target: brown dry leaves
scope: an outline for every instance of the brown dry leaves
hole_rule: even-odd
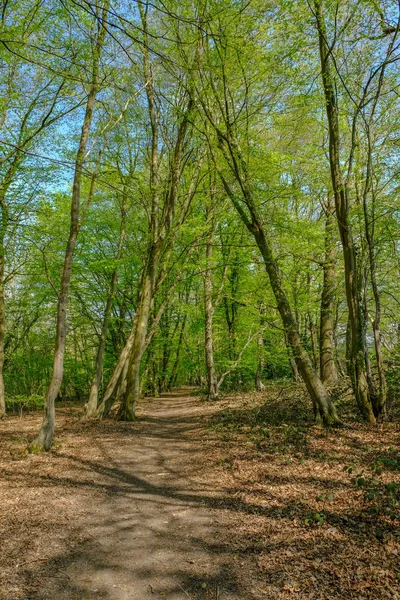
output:
[[[207,478],[214,477],[215,487],[223,488],[236,506],[235,513],[228,504],[226,511],[231,527],[227,540],[236,556],[243,578],[253,580],[254,598],[299,599],[361,599],[400,598],[400,519],[392,520],[385,513],[371,514],[364,500],[364,490],[354,486],[351,480],[359,470],[374,477],[374,467],[380,456],[399,456],[399,425],[393,423],[373,427],[354,423],[349,428],[326,432],[314,427],[304,427],[299,423],[299,430],[294,424],[269,425],[267,438],[254,423],[244,427],[229,427],[229,422],[236,422],[235,417],[216,421],[224,424],[209,443],[212,450],[214,467],[209,464]],[[263,405],[268,395],[276,400],[276,388],[271,388],[264,393],[245,397],[236,395],[224,400],[224,414],[234,415],[237,409],[242,417]],[[379,478],[383,486],[390,482],[400,483],[400,470],[392,471],[384,468]],[[279,399],[290,404],[298,391],[292,390]],[[352,476],[344,471],[344,466],[354,465]]]
[[[393,521],[385,514],[374,515],[368,512],[363,490],[354,486],[344,466],[353,465],[355,474],[358,469],[370,475],[378,457],[398,455],[399,427],[396,423],[375,427],[353,423],[348,429],[325,432],[304,423],[278,422],[260,428],[250,420],[244,427],[215,426],[214,414],[227,410],[253,411],[255,407],[269,407],[271,418],[280,410],[277,404],[283,403],[286,412],[291,401],[298,403],[299,389],[292,388],[277,398],[277,388],[268,388],[264,394],[228,397],[213,405],[191,397],[182,409],[177,403],[176,423],[178,435],[180,415],[197,423],[185,441],[190,452],[182,452],[175,457],[173,467],[186,480],[202,487],[215,524],[215,538],[209,542],[215,547],[216,559],[223,554],[230,566],[230,575],[243,600],[262,598],[311,600],[400,598],[400,551],[399,520]],[[150,431],[157,424],[143,421],[133,425],[113,422],[82,423],[78,420],[79,409],[59,411],[56,447],[51,454],[30,455],[24,454],[27,438],[37,430],[41,416],[37,414],[10,418],[1,424],[0,461],[1,477],[0,484],[1,504],[0,535],[5,552],[0,555],[0,598],[15,599],[40,598],[42,568],[52,559],[55,578],[68,580],[56,558],[64,552],[78,550],[87,542],[84,531],[85,514],[96,507],[107,490],[107,481],[100,471],[87,468],[91,460],[107,465],[110,457],[104,454],[102,441],[115,448],[115,457],[129,453],[130,441],[137,427]],[[384,468],[380,477],[381,483],[400,482],[399,471]],[[221,600],[229,600],[228,574],[220,583]],[[192,598],[215,598],[215,590],[196,591]],[[214,428],[206,426],[210,416]],[[166,403],[172,398],[151,402]],[[146,413],[146,400],[141,411]]]

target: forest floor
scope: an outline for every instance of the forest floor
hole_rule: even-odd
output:
[[[263,394],[229,396],[216,403],[208,403],[184,389],[157,399],[143,399],[138,411],[139,420],[131,424],[106,420],[102,422],[81,422],[79,406],[58,408],[57,439],[51,454],[25,454],[26,441],[36,432],[41,420],[40,412],[10,417],[0,424],[0,600],[130,600],[163,599],[167,600],[334,599],[400,599],[400,546],[398,500],[400,486],[399,423],[372,427],[351,421],[349,428],[326,432],[310,426],[310,413],[300,387],[269,386]]]

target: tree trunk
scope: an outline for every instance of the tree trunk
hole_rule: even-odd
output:
[[[97,418],[103,418],[108,415],[113,404],[120,394],[121,388],[123,388],[127,373],[127,369],[129,364],[129,355],[133,344],[136,328],[136,319],[135,317],[129,337],[121,353],[107,387],[102,400],[97,409],[96,414]]]
[[[98,88],[98,73],[100,54],[106,30],[99,23],[99,29],[93,52],[93,65],[92,80],[87,102],[76,159],[74,178],[71,201],[70,230],[64,258],[64,262],[57,308],[56,334],[52,376],[44,402],[44,415],[42,425],[38,435],[29,446],[31,451],[48,451],[51,447],[55,425],[55,400],[60,390],[63,378],[64,360],[66,337],[66,322],[72,265],[79,229],[80,204],[82,172],[90,129],[92,121],[93,111]]]
[[[0,259],[0,419],[4,418],[6,414],[5,392],[3,372],[5,352],[4,344],[6,320],[4,294],[4,247],[3,242],[1,242]]]
[[[262,333],[260,333],[257,338],[258,362],[257,368],[255,376],[255,384],[256,390],[260,392],[264,390],[265,386],[262,382],[262,376],[264,365],[264,338]],[[264,318],[265,310],[265,306],[261,305],[259,308],[260,316],[260,322],[261,328],[265,323],[265,316]]]
[[[6,322],[5,299],[5,239],[9,222],[9,212],[6,200],[6,194],[12,182],[14,174],[17,170],[18,158],[16,157],[8,169],[0,187],[0,206],[1,210],[0,233],[0,419],[4,418],[6,414],[5,392],[4,379],[5,344]]]
[[[109,320],[113,303],[117,279],[118,277],[117,271],[113,271],[111,282],[103,317],[103,320],[99,343],[97,351],[95,367],[95,371],[92,382],[89,397],[85,409],[85,418],[91,418],[95,417],[97,412],[99,387],[101,382],[103,370],[103,361],[107,336]]]
[[[215,370],[213,339],[213,321],[214,309],[212,301],[212,273],[211,269],[212,249],[212,241],[211,234],[208,238],[206,248],[206,265],[204,277],[204,290],[205,324],[205,356],[207,376],[207,395],[210,400],[218,400],[218,395],[217,380]]]
[[[308,321],[310,337],[311,344],[312,360],[314,368],[318,373],[319,366],[318,353],[318,349],[317,328],[314,322],[313,317],[310,311],[308,313]]]
[[[86,405],[85,416],[91,418],[96,416],[98,403],[98,393],[103,371],[103,361],[108,330],[109,321],[118,279],[118,264],[112,274],[110,286],[105,307],[102,326],[96,360],[95,371],[92,383],[88,401]],[[125,196],[122,201],[121,214],[121,225],[116,260],[119,261],[121,257],[125,235],[125,222],[126,218],[125,203]]]
[[[127,376],[127,383],[126,390],[122,398],[117,418],[124,421],[131,421],[135,420],[135,408],[140,396],[140,366],[145,347],[148,322],[153,299],[155,281],[161,250],[160,244],[150,246],[148,261],[138,308],[136,318],[136,327],[131,351],[129,357],[129,364]]]
[[[262,374],[264,366],[264,359],[261,355],[258,361],[258,364],[255,377],[255,384],[256,390],[260,392],[264,390],[265,388],[264,384],[262,382]],[[264,342],[262,336],[260,336],[258,342],[258,344],[263,346]]]
[[[277,302],[278,307],[291,349],[292,349],[297,368],[306,386],[312,400],[315,412],[325,426],[336,425],[340,423],[335,407],[322,382],[313,368],[309,355],[302,345],[301,339],[294,316],[293,317],[287,297],[282,287],[279,270],[276,262],[273,257],[263,229],[259,222],[255,220],[255,214],[253,214],[253,221],[251,225],[257,243],[262,254],[273,292]]]
[[[285,341],[285,345],[287,350],[289,362],[291,369],[293,378],[296,383],[300,383],[301,381],[301,377],[298,370],[296,362],[294,359],[292,350],[290,345],[288,339],[286,332],[285,333],[284,337]],[[296,318],[296,323],[298,322]]]
[[[186,325],[187,315],[185,314],[182,321],[181,326],[175,358],[171,371],[170,376],[168,382],[167,389],[170,390],[175,384],[177,376],[178,370],[180,351],[183,342],[185,326]]]
[[[162,320],[161,335],[163,338],[162,350],[161,371],[160,375],[159,380],[158,392],[164,392],[167,386],[168,371],[168,367],[170,358],[171,350],[171,346],[176,329],[171,333],[171,326],[168,311],[165,311],[164,316]],[[176,325],[177,328],[179,326],[179,322]]]
[[[375,314],[372,323],[376,361],[377,365],[379,390],[373,406],[375,416],[379,422],[386,418],[387,406],[387,383],[384,369],[380,329],[381,311],[381,307],[380,294],[377,282],[376,273],[375,227],[375,196],[372,189],[372,214],[370,218],[367,203],[367,197],[371,187],[372,153],[369,128],[368,131],[368,162],[366,182],[363,198],[364,222],[368,251],[370,278],[373,294],[375,306]]]
[[[310,358],[302,343],[295,318],[291,310],[287,296],[282,285],[278,264],[274,258],[271,246],[267,238],[262,224],[257,212],[251,191],[246,182],[247,176],[246,172],[242,175],[241,170],[246,168],[234,141],[229,140],[230,152],[234,162],[232,166],[237,179],[242,191],[244,201],[248,209],[247,214],[220,172],[220,176],[227,193],[245,225],[254,238],[260,251],[283,324],[288,342],[292,350],[296,365],[310,395],[313,405],[316,418],[326,426],[334,426],[342,424],[329,394],[314,369]]]
[[[319,48],[322,76],[329,133],[329,155],[332,183],[335,200],[336,214],[343,250],[346,293],[351,331],[350,373],[354,393],[360,411],[366,420],[372,423],[376,420],[373,412],[365,366],[365,344],[363,311],[358,278],[358,261],[349,219],[348,186],[342,174],[340,154],[340,142],[338,108],[334,82],[331,72],[331,52],[327,42],[326,31],[322,11],[322,0],[315,0],[315,4],[319,41]]]
[[[323,285],[321,297],[320,328],[320,374],[322,382],[329,387],[333,387],[337,383],[338,377],[334,357],[334,336],[335,322],[334,318],[335,302],[336,281],[335,252],[333,232],[334,224],[333,214],[334,208],[332,198],[328,197],[327,205],[325,208],[326,215],[325,232],[325,258],[323,268]]]

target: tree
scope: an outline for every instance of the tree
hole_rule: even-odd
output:
[[[31,451],[49,450],[53,439],[55,424],[55,401],[60,389],[63,377],[64,360],[66,340],[66,323],[69,293],[73,259],[79,231],[81,225],[80,216],[81,187],[84,163],[97,93],[99,88],[99,78],[100,58],[103,47],[106,32],[103,26],[103,22],[106,17],[108,5],[108,0],[101,6],[96,6],[95,15],[90,32],[91,38],[92,60],[91,81],[84,114],[81,133],[76,158],[71,203],[70,229],[65,252],[63,269],[58,297],[55,345],[52,377],[46,395],[44,409],[44,416],[42,426],[37,436],[30,445]]]

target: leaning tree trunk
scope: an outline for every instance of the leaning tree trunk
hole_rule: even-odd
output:
[[[251,191],[246,182],[247,177],[246,171],[242,174],[240,170],[246,168],[241,158],[235,141],[230,141],[230,153],[234,161],[234,173],[241,187],[245,204],[248,209],[248,213],[239,202],[221,172],[220,176],[226,191],[244,224],[253,236],[261,253],[272,290],[276,300],[279,313],[299,372],[305,384],[312,401],[316,418],[326,426],[336,426],[341,424],[335,407],[330,396],[313,367],[312,362],[302,343],[295,318],[293,314],[286,294],[282,285],[280,270],[274,256],[261,221],[258,214]]]
[[[133,343],[136,329],[136,318],[135,318],[127,341],[120,355],[104,394],[102,400],[97,409],[96,416],[101,419],[108,415],[114,402],[121,392],[121,388],[124,388],[127,372],[127,366],[129,363],[129,357]]]
[[[153,300],[155,281],[162,247],[160,243],[152,243],[149,252],[149,256],[137,313],[136,318],[136,327],[131,351],[129,357],[129,365],[128,369],[126,390],[122,398],[117,418],[124,421],[131,421],[135,420],[135,411],[136,405],[140,397],[140,370],[141,362],[146,345],[146,337],[149,317]]]
[[[298,370],[304,382],[312,400],[316,417],[326,426],[340,424],[336,409],[327,391],[312,365],[312,362],[301,341],[301,337],[297,328],[297,324],[290,307],[289,302],[282,286],[278,265],[274,259],[263,229],[260,223],[255,220],[255,216],[253,213],[253,220],[250,226],[263,257],[266,269],[277,304],[278,308]]]
[[[71,201],[70,230],[64,258],[64,262],[58,299],[54,358],[52,376],[44,402],[44,415],[42,425],[38,435],[29,446],[31,451],[49,450],[53,439],[55,424],[55,401],[61,387],[63,376],[66,339],[66,319],[73,259],[79,230],[80,204],[82,173],[89,134],[98,87],[98,74],[100,54],[105,35],[105,31],[100,24],[100,28],[94,48],[92,80],[87,102],[76,159],[74,178]]]
[[[320,374],[322,382],[329,387],[333,387],[337,382],[338,378],[334,356],[334,341],[335,321],[334,317],[335,303],[336,278],[335,257],[335,250],[333,232],[334,224],[333,215],[334,207],[331,197],[328,197],[327,205],[325,208],[326,215],[325,232],[325,258],[323,266],[323,284],[321,298],[320,323]]]
[[[316,16],[319,40],[319,48],[321,67],[329,134],[329,155],[332,183],[335,200],[336,214],[343,251],[346,294],[351,332],[350,373],[354,393],[360,411],[366,420],[372,423],[376,421],[373,410],[365,367],[365,357],[366,353],[362,301],[358,278],[358,262],[349,217],[348,186],[343,176],[340,155],[340,141],[338,107],[334,81],[331,71],[331,51],[327,43],[326,30],[322,12],[322,0],[315,0]]]

